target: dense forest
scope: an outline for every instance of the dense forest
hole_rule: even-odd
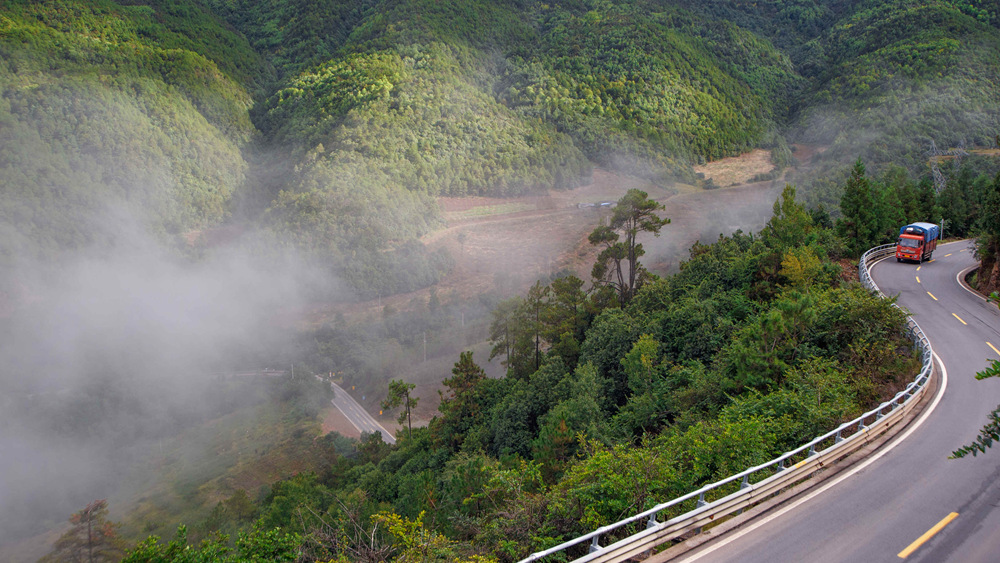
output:
[[[79,458],[156,458],[170,494],[146,493],[127,508],[97,500],[72,515],[48,560],[68,559],[85,547],[104,561],[512,561],[774,456],[888,398],[918,370],[899,311],[856,284],[853,262],[866,248],[892,240],[901,223],[923,219],[944,223],[946,236],[979,236],[986,292],[1000,290],[1000,164],[987,150],[1000,146],[1000,5],[995,1],[778,0],[698,2],[671,0],[5,0],[0,3],[0,342],[0,359],[61,316],[38,320],[9,315],[8,295],[44,300],[24,286],[28,271],[59,281],[65,259],[81,255],[122,256],[143,268],[148,237],[164,262],[194,269],[251,255],[233,276],[216,276],[207,295],[169,301],[162,334],[132,321],[142,299],[122,288],[125,352],[93,347],[100,335],[55,332],[44,341],[55,351],[78,349],[90,377],[75,395],[54,387],[21,404],[5,395],[1,430],[53,434],[69,445],[100,433],[103,443]],[[601,251],[591,280],[555,271],[523,292],[485,292],[469,301],[436,292],[402,311],[386,306],[377,319],[333,319],[280,338],[272,316],[238,314],[223,306],[251,302],[278,311],[274,296],[296,294],[295,302],[378,299],[433,286],[454,267],[455,257],[419,239],[443,226],[439,197],[512,197],[578,187],[599,167],[667,186],[713,187],[693,166],[764,148],[787,185],[764,229],[695,244],[675,272],[649,272],[642,265],[637,233],[669,228],[658,204],[631,190],[589,239]],[[355,440],[320,431],[318,417],[329,396],[324,373],[380,398],[409,391],[403,381],[388,381],[422,345],[426,356],[429,336],[432,353],[454,356],[434,417],[386,445],[376,433]],[[4,493],[3,541],[59,527],[26,490]],[[290,366],[281,377],[172,382],[173,371],[230,370],[241,361]],[[225,346],[198,330],[181,338],[199,353],[159,343],[185,332],[196,308],[211,313],[209,323],[253,326],[253,340],[223,330]],[[1,383],[20,392],[68,367],[46,359],[7,365]],[[247,298],[252,281],[274,279],[283,291]],[[197,285],[173,270],[152,268],[167,285]],[[796,144],[816,148],[807,163],[792,157]],[[500,360],[504,376],[487,377],[482,364]],[[409,401],[385,401],[394,414],[408,415]],[[125,467],[101,474],[104,483],[128,477]],[[94,526],[103,531],[100,546],[80,534]],[[236,233],[224,244],[211,244],[209,232]],[[186,453],[212,458],[185,468]],[[186,408],[159,399],[176,395]]]
[[[341,276],[364,297],[425,288],[450,268],[449,258],[420,250],[416,239],[441,223],[435,195],[515,195],[580,184],[594,165],[641,174],[660,182],[697,180],[690,166],[757,147],[769,148],[779,170],[791,164],[791,143],[825,145],[828,163],[797,179],[804,202],[823,203],[836,214],[839,183],[818,179],[842,174],[859,155],[875,170],[898,164],[914,177],[926,175],[928,147],[991,146],[998,126],[998,11],[990,2],[815,2],[810,0],[694,3],[665,1],[484,2],[282,0],[10,1],[3,3],[0,69],[2,136],[0,221],[3,262],[113,243],[130,219],[187,253],[202,230],[229,223],[250,230],[242,243],[264,255],[294,248]],[[406,256],[407,268],[397,268],[393,259]]]

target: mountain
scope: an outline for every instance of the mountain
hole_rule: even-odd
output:
[[[579,185],[594,165],[628,171],[661,181],[697,181],[691,166],[763,146],[780,168],[791,164],[789,145],[797,142],[828,146],[824,155],[840,166],[861,156],[874,165],[898,163],[920,176],[931,140],[941,147],[989,145],[1000,125],[999,7],[996,2],[816,2],[811,0],[695,3],[663,0],[535,2],[527,1],[339,0],[150,0],[129,2],[53,0],[44,2],[8,1],[0,9],[0,107],[1,255],[7,264],[25,256],[55,256],[68,249],[111,245],[131,221],[188,252],[199,231],[232,221],[250,232],[245,242],[263,254],[295,247],[365,294],[390,294],[433,283],[449,266],[449,257],[425,251],[415,239],[441,224],[435,196],[515,195]],[[407,256],[406,275],[395,259]]]

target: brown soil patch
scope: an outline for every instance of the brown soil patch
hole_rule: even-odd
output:
[[[335,431],[346,437],[353,438],[360,438],[360,433],[348,419],[335,407],[330,405],[321,412],[322,428],[321,433],[325,435],[331,432]]]
[[[775,168],[771,161],[771,154],[769,150],[758,149],[738,156],[725,158],[702,165],[693,167],[694,171],[701,174],[710,179],[718,186],[732,186],[749,182],[756,176],[769,173]]]

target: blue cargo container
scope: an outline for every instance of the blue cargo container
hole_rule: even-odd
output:
[[[896,249],[896,257],[898,262],[906,261],[915,261],[919,263],[930,259],[940,237],[940,227],[933,223],[917,222],[901,227]]]

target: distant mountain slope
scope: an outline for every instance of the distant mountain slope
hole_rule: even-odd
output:
[[[284,169],[259,186],[267,229],[333,261],[345,276],[371,265],[376,248],[397,248],[434,225],[437,210],[427,196],[509,195],[577,185],[594,163],[655,177],[695,179],[690,164],[741,152],[762,145],[788,152],[777,133],[793,94],[802,86],[788,59],[766,41],[727,23],[714,24],[682,10],[645,3],[580,3],[395,1],[302,3],[273,0],[266,2],[214,2],[215,7],[265,51],[281,77],[270,96],[251,113],[267,144],[278,156],[264,160],[263,170]],[[306,222],[311,236],[294,233]],[[404,289],[394,285],[378,290],[383,294]],[[290,50],[299,53],[300,62],[287,59]],[[306,67],[301,60],[325,61]],[[368,257],[359,265],[359,248]]]
[[[931,139],[942,147],[962,145],[990,146],[1000,126],[1000,31],[997,27],[998,3],[932,2],[917,4],[898,2],[867,2],[828,30],[822,38],[822,63],[811,91],[802,99],[799,123],[806,131],[806,139],[835,144],[832,155],[846,159],[862,154],[874,163],[893,162],[922,171]],[[970,10],[970,3],[983,6],[982,10]]]
[[[405,291],[434,281],[449,261],[418,250],[417,238],[439,223],[435,195],[509,195],[577,185],[596,163],[656,179],[697,181],[690,165],[760,147],[772,149],[776,165],[788,165],[792,140],[833,146],[823,154],[844,163],[861,156],[873,167],[900,162],[919,175],[931,140],[942,146],[987,144],[1000,128],[1000,10],[997,2],[762,0],[758,2],[451,0],[98,0],[18,1],[0,6],[1,179],[6,187],[0,201],[5,256],[13,255],[18,232],[47,254],[108,238],[108,208],[142,216],[141,222],[167,237],[222,223],[234,213],[269,245],[290,243],[370,293]],[[406,276],[389,264],[396,250],[417,258],[420,275]],[[373,287],[360,272],[368,272],[386,286]]]
[[[0,16],[0,181],[4,188],[0,194],[0,256],[27,250],[29,254],[49,254],[111,238],[124,217],[136,217],[154,231],[173,233],[220,222],[229,214],[231,196],[243,186],[247,166],[240,151],[256,133],[246,112],[252,101],[244,85],[259,79],[263,61],[236,35],[209,14],[188,6],[162,12],[147,6],[124,6],[108,1],[89,2],[61,0],[46,2],[6,2]]]

